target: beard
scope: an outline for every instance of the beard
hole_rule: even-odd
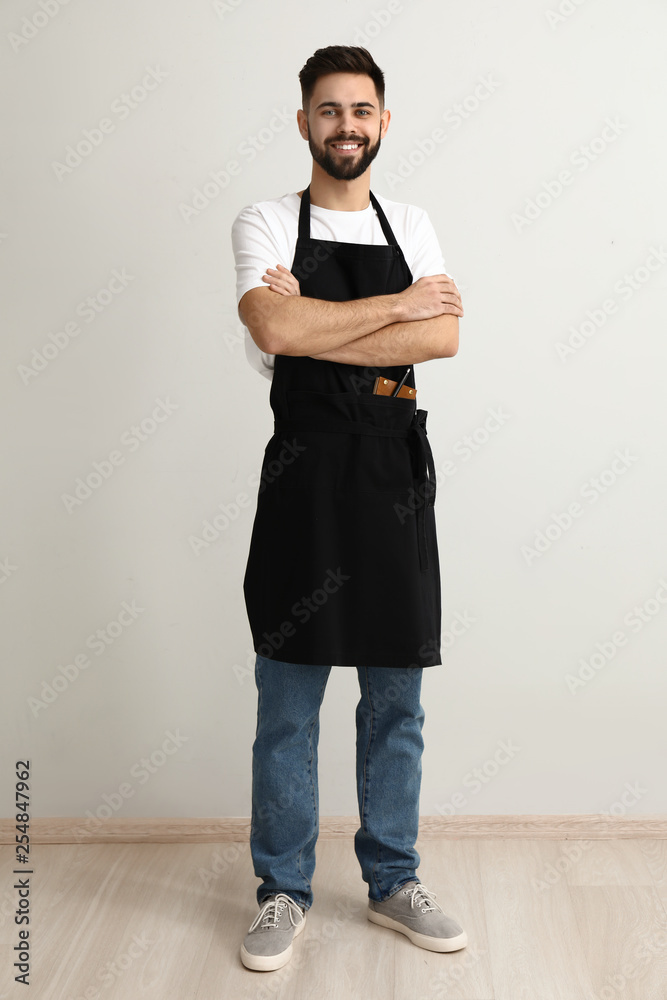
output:
[[[340,156],[330,149],[333,142],[341,142],[345,140],[331,140],[321,148],[314,145],[309,132],[308,141],[311,154],[316,163],[328,174],[336,180],[354,180],[364,173],[380,151],[381,140],[379,131],[376,143],[372,146],[369,141],[364,140],[359,150],[353,156]]]

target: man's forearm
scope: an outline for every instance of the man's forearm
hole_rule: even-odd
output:
[[[382,367],[403,364],[413,364],[437,358],[454,356],[458,349],[458,317],[450,313],[424,320],[394,323],[330,350],[310,355],[319,360],[327,360],[345,364]]]
[[[403,317],[398,293],[348,300],[339,302],[293,295],[280,297],[271,317],[269,341],[273,349],[270,353],[297,356],[311,356],[333,349],[401,321]]]

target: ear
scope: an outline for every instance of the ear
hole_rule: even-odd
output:
[[[381,116],[381,131],[380,138],[383,139],[388,129],[391,116],[391,112],[387,109],[385,109]]]

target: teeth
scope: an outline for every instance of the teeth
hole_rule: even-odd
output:
[[[343,149],[353,149],[358,148],[359,144],[334,144],[336,148]]]

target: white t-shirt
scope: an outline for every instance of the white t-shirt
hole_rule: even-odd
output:
[[[296,246],[301,199],[295,191],[275,199],[267,200],[244,207],[237,215],[232,225],[232,243],[235,260],[237,306],[245,292],[255,287],[268,287],[268,282],[261,280],[268,268],[276,269],[278,263],[291,270]],[[412,274],[413,282],[425,275],[448,274],[435,231],[425,210],[417,206],[393,201],[376,194]],[[327,209],[311,204],[310,238],[375,245],[387,243],[372,202],[362,211],[343,211]],[[273,376],[274,355],[263,353],[255,343],[248,329],[244,326],[246,356],[251,366],[271,380]]]

